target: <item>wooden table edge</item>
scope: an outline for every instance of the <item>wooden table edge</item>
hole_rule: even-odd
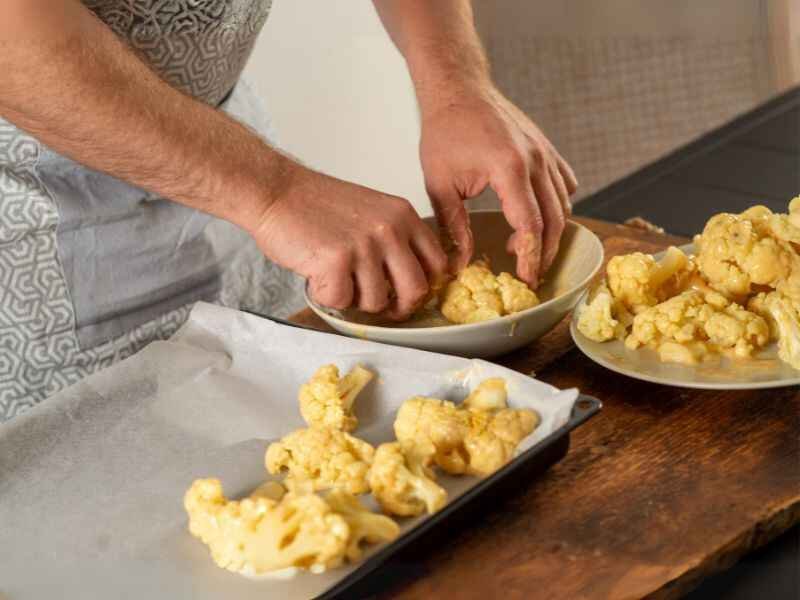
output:
[[[729,541],[693,563],[689,561],[683,570],[659,588],[655,589],[641,597],[660,599],[677,598],[687,593],[708,577],[731,567],[744,556],[767,544],[800,522],[800,496],[786,503],[764,508],[769,512],[763,519],[751,526],[744,527],[732,535]],[[663,247],[670,245],[682,245],[690,241],[686,238],[653,232],[627,226],[585,217],[573,217],[574,220],[586,226],[604,240],[614,237],[626,238],[647,244]],[[333,332],[308,307],[291,316],[290,320],[296,323],[314,327],[327,332]]]

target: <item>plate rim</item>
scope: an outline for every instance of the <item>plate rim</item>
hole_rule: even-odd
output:
[[[628,369],[612,363],[597,355],[586,347],[586,338],[577,328],[578,315],[580,308],[584,306],[591,289],[590,287],[581,294],[572,312],[570,320],[570,333],[574,344],[590,360],[613,372],[642,381],[674,387],[692,389],[715,390],[743,390],[772,389],[800,385],[800,371],[797,377],[788,379],[776,379],[758,382],[739,382],[733,381],[711,382],[704,382],[688,381],[646,374],[634,369]],[[677,247],[687,253],[694,253],[694,243],[689,243]],[[665,250],[652,255],[657,259],[667,251]]]

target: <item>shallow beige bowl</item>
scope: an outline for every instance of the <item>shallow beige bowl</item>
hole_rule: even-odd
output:
[[[388,325],[372,316],[356,311],[341,312],[319,306],[306,295],[306,301],[311,309],[337,331],[350,336],[385,343],[469,357],[489,358],[504,354],[526,345],[540,337],[559,323],[574,306],[602,265],[603,259],[603,247],[596,235],[581,225],[570,221],[567,225],[558,256],[537,292],[543,303],[535,307],[494,320],[466,325],[443,324],[443,318],[419,317],[406,323]],[[488,256],[494,272],[514,272],[515,258],[505,253],[505,244],[511,230],[500,211],[474,211],[470,214],[476,245],[475,257]],[[425,221],[435,229],[435,219],[429,218]]]

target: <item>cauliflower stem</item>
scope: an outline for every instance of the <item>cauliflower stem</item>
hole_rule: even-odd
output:
[[[383,443],[377,448],[369,479],[373,495],[386,513],[404,516],[415,516],[427,511],[430,515],[443,507],[447,499],[447,492],[435,483],[433,472],[423,464],[423,459],[413,453],[405,454],[399,442]]]

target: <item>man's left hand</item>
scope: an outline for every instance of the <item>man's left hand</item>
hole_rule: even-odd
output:
[[[555,258],[567,216],[571,211],[570,197],[577,189],[577,181],[571,168],[537,126],[520,110],[493,87],[487,86],[480,90],[460,93],[433,109],[423,110],[421,156],[427,189],[438,219],[454,245],[452,269],[465,267],[473,255],[473,240],[464,200],[478,196],[489,184],[498,195],[505,217],[514,231],[507,243],[507,250],[517,255],[517,275],[534,288]]]

